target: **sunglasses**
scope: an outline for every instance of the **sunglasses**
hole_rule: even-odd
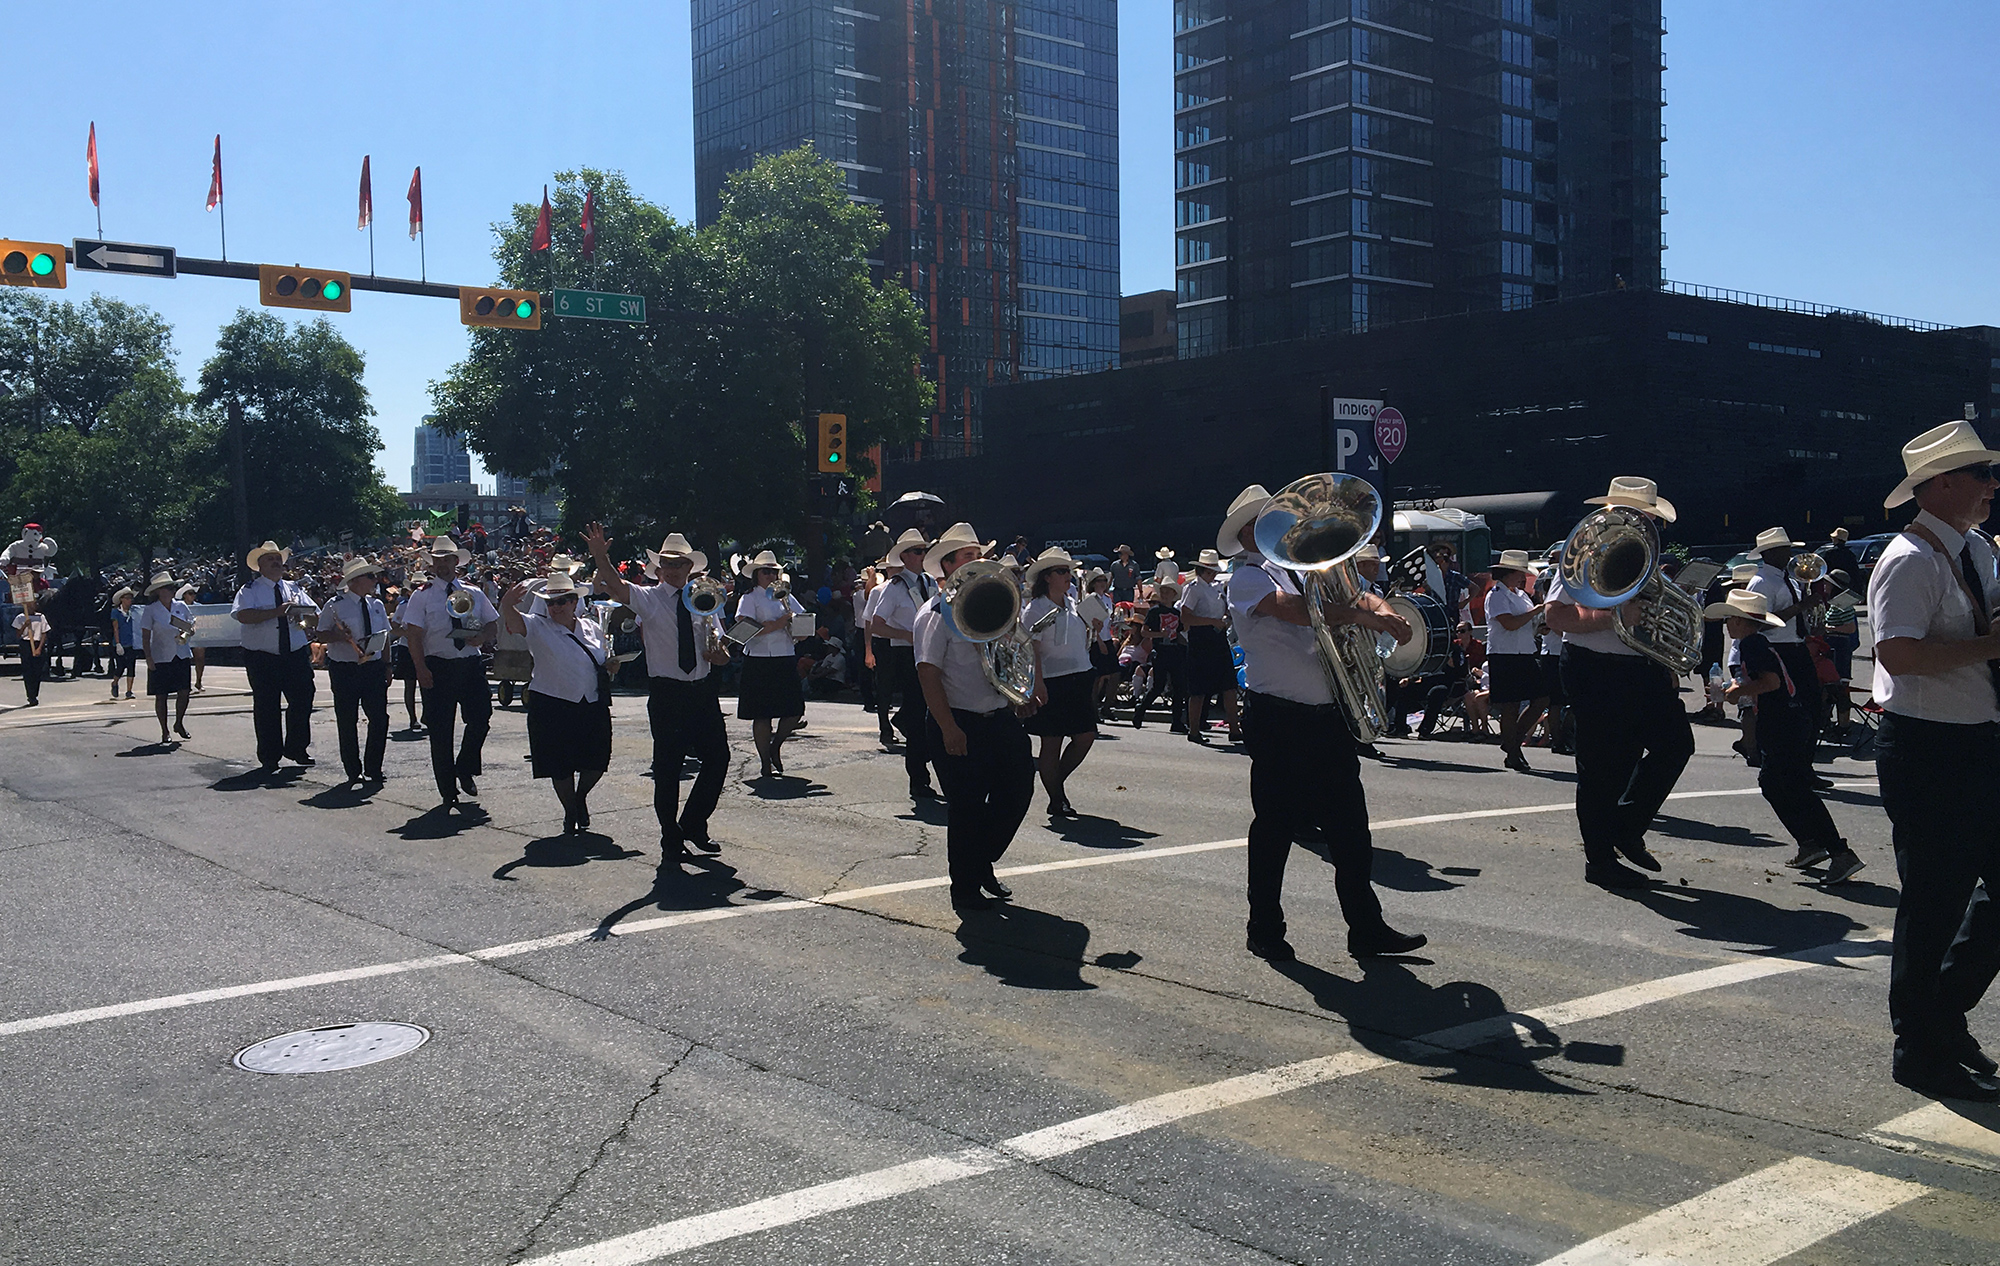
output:
[[[578,601],[578,596],[574,594],[564,595],[565,596],[554,597],[546,599],[546,605],[551,606],[570,604],[574,603]]]
[[[1982,480],[1995,480],[1994,467],[1992,463],[1980,463],[1954,469],[1949,473],[1967,475]]]

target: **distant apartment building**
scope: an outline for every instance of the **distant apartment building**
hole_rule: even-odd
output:
[[[426,423],[415,427],[410,482],[410,492],[421,492],[427,487],[443,484],[467,484],[471,482],[470,455],[461,438],[446,433]]]
[[[1120,367],[1127,367],[1177,358],[1176,320],[1176,291],[1160,290],[1123,297],[1121,301],[1121,320]]]

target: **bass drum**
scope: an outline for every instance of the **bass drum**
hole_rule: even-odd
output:
[[[1390,681],[1427,676],[1441,670],[1447,661],[1452,639],[1451,621],[1443,603],[1427,594],[1406,593],[1393,595],[1385,599],[1394,612],[1410,623],[1414,634],[1408,643],[1398,646],[1392,643],[1384,661],[1384,671]]]

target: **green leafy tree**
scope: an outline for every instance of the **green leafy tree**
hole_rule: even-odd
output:
[[[538,332],[475,329],[469,356],[433,387],[436,423],[465,437],[489,467],[562,484],[569,527],[600,518],[626,530],[672,524],[699,537],[761,539],[799,530],[807,513],[809,442],[802,423],[810,394],[814,408],[850,415],[855,449],[914,436],[928,413],[933,393],[915,369],[926,335],[914,302],[900,285],[873,283],[866,265],[886,231],[878,214],[847,201],[837,169],[805,150],[764,159],[729,182],[718,223],[698,232],[633,194],[622,175],[588,170],[559,174],[553,198],[555,243],[547,254],[528,250],[538,208],[522,204],[494,231],[502,284],[523,288],[578,286],[646,295],[648,325],[552,319]],[[582,260],[577,224],[586,190],[595,194],[597,259]]]
[[[349,529],[362,536],[379,535],[408,513],[403,502],[374,469],[374,456],[382,446],[363,381],[364,359],[324,318],[292,326],[274,315],[243,309],[220,333],[216,353],[202,368],[197,400],[217,418],[209,462],[226,476],[201,508],[197,525],[205,542],[231,541],[234,537],[232,495],[226,475],[233,462],[226,414],[233,403],[242,410],[246,502],[251,536],[283,541],[299,536],[333,537]]]

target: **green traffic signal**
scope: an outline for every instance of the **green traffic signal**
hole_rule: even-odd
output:
[[[339,299],[344,289],[340,282],[336,280],[328,280],[323,285],[320,292],[322,297],[329,301],[335,301]]]
[[[30,271],[37,276],[49,276],[54,270],[54,262],[52,256],[46,253],[36,253],[30,263]]]
[[[521,300],[515,306],[515,317],[526,320],[534,315],[534,306],[531,301]]]
[[[829,464],[837,464],[842,460],[842,456],[840,452],[836,450],[828,453],[826,459]]]

